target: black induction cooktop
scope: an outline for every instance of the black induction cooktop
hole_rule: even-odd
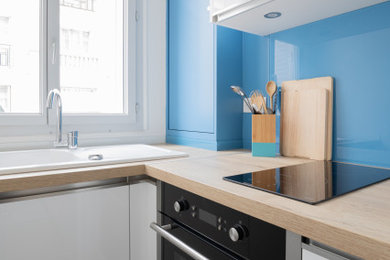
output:
[[[247,186],[311,204],[316,204],[339,196],[385,180],[390,178],[390,169],[385,169],[328,161],[317,161],[293,166],[289,166],[275,169],[246,173],[223,178],[225,180]]]

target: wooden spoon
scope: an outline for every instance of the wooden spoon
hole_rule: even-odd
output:
[[[260,99],[259,95],[259,91],[257,90],[255,90],[251,92],[250,97],[251,104],[254,109],[255,110],[257,114],[261,114],[261,103],[259,103]]]
[[[260,91],[258,94],[258,96],[257,101],[258,105],[260,108],[260,110],[262,106],[264,112],[262,113],[266,114],[270,114],[268,112],[268,110],[265,103],[264,97]]]
[[[252,92],[250,95],[250,102],[253,108],[258,115],[260,112],[260,107],[259,109],[256,103],[257,95],[257,93],[256,92]]]
[[[269,81],[266,86],[266,90],[268,94],[270,97],[270,107],[271,111],[274,111],[273,106],[273,97],[275,94],[277,90],[277,87],[275,82],[273,81]]]

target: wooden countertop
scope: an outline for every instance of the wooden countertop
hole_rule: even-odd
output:
[[[0,192],[38,188],[80,182],[146,174],[150,176],[174,185],[255,217],[349,253],[367,259],[390,259],[390,180],[362,189],[317,205],[310,205],[225,181],[222,177],[236,174],[305,163],[311,160],[292,158],[254,158],[248,151],[238,150],[219,152],[174,145],[158,145],[164,148],[187,152],[190,157],[165,160],[60,170],[14,174],[0,176]]]

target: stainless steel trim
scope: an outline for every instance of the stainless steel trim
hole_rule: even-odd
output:
[[[229,229],[229,235],[230,239],[234,242],[237,242],[240,238],[240,236],[236,228],[234,227],[233,227]]]
[[[88,160],[96,161],[101,160],[103,160],[103,155],[101,154],[91,154],[88,156]]]
[[[175,201],[174,204],[174,210],[178,213],[182,210],[181,207],[180,203],[177,201]]]
[[[302,258],[302,251],[301,249],[302,239],[301,235],[299,235],[288,230],[286,230],[286,255],[285,259],[292,260],[301,260]]]
[[[53,40],[52,45],[52,64],[55,64],[56,60],[56,51],[57,47],[56,49],[56,44],[55,40]]]
[[[96,189],[107,188],[117,186],[128,185],[127,178],[113,178],[115,179],[102,180],[86,182],[70,184],[59,186],[49,187],[34,189],[20,191],[4,192],[0,193],[0,203],[5,203],[13,201],[17,201],[52,196],[62,194],[78,192],[87,190]]]
[[[146,182],[151,184],[157,186],[157,180],[144,174],[142,175],[131,176],[127,177],[128,179],[128,183],[131,184],[143,183]]]
[[[174,226],[170,224],[162,226],[160,226],[153,222],[149,226],[154,230],[162,237],[174,245],[193,258],[197,260],[206,260],[210,259],[206,257],[173,235],[166,231],[174,228]]]
[[[147,182],[157,186],[156,180],[152,178],[145,175],[138,175],[140,176],[123,177],[104,180],[91,181],[87,182],[75,183],[58,186],[48,187],[33,189],[17,191],[4,192],[0,192],[0,203],[23,200],[56,195],[59,193],[63,194],[67,193],[71,193],[88,189],[97,189],[123,185],[129,185],[143,182]]]
[[[157,191],[157,210],[156,215],[157,213],[156,219],[158,224],[161,225],[162,225],[162,216],[160,212],[161,212],[162,208],[162,182],[158,180],[156,181]],[[162,260],[162,240],[161,236],[157,234],[157,260]]]
[[[72,131],[68,133],[68,149],[77,149],[78,147],[78,131],[76,130],[74,131]]]

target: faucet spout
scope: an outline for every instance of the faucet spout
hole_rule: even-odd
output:
[[[65,146],[68,144],[63,144],[62,133],[62,100],[60,91],[57,89],[52,89],[48,94],[46,102],[46,108],[48,109],[52,109],[53,107],[54,102],[56,99],[57,109],[57,126],[56,137],[55,146]]]

